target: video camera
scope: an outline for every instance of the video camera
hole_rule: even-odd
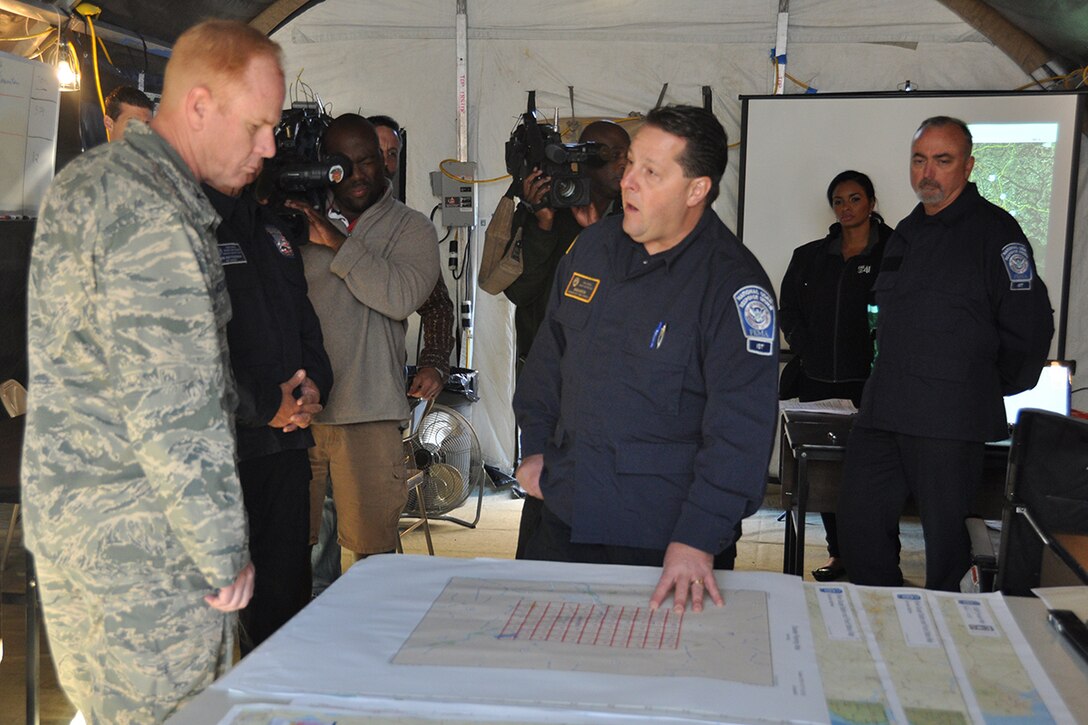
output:
[[[324,202],[322,191],[352,174],[352,165],[349,159],[338,154],[323,159],[320,150],[321,140],[331,119],[317,103],[293,102],[291,108],[283,111],[281,121],[275,130],[276,155],[266,162],[255,186],[256,197],[279,211],[283,211],[283,202],[287,196],[303,196],[313,206],[318,206]]]
[[[529,91],[527,109],[506,145],[506,170],[514,177],[516,189],[520,192],[525,177],[538,167],[552,181],[546,204],[553,209],[587,205],[590,199],[590,182],[588,175],[590,168],[603,165],[607,160],[607,146],[596,142],[580,143],[564,143],[556,126],[537,121],[537,111],[535,107],[535,91]]]

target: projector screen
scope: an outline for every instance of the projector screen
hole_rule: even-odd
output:
[[[777,291],[795,248],[825,236],[835,218],[826,200],[827,183],[838,173],[849,168],[869,174],[876,190],[877,210],[892,228],[918,204],[909,181],[910,144],[914,132],[923,119],[937,115],[955,116],[967,122],[974,138],[975,165],[971,178],[983,196],[1014,214],[1032,245],[1040,276],[1047,284],[1058,330],[1050,354],[1057,358],[1064,350],[1067,266],[1067,248],[1072,236],[1081,93],[930,94],[913,92],[889,94],[857,94],[742,97],[742,133],[738,235],[761,261]]]

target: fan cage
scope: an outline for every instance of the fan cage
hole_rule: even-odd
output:
[[[405,441],[405,452],[410,469],[419,468],[425,477],[419,487],[410,491],[405,513],[413,515],[419,512],[418,495],[422,496],[427,517],[443,515],[461,506],[466,500],[479,480],[479,474],[482,470],[482,458],[478,439],[468,420],[451,408],[436,403],[421,421],[416,434]]]

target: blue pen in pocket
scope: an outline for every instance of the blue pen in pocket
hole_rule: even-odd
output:
[[[660,347],[663,342],[667,329],[667,322],[662,321],[657,324],[652,336],[649,347],[651,350],[660,348]]]

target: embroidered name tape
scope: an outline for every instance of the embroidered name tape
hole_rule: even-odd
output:
[[[599,279],[586,276],[579,273],[573,273],[564,292],[564,296],[586,303],[591,302],[600,284]]]
[[[247,260],[239,244],[237,243],[221,243],[217,245],[220,264],[224,266],[235,264],[246,264]]]
[[[1033,271],[1028,250],[1023,243],[1015,242],[1007,245],[1001,249],[1001,256],[1010,279],[1010,290],[1030,290],[1032,286]]]
[[[747,351],[751,353],[768,356],[772,354],[774,337],[777,329],[775,325],[775,308],[773,297],[759,286],[750,285],[737,290],[733,296],[737,308],[743,335],[746,339]]]
[[[272,225],[266,225],[266,231],[270,236],[278,252],[283,256],[287,258],[295,258],[295,253],[293,247],[280,230],[276,227]]]

